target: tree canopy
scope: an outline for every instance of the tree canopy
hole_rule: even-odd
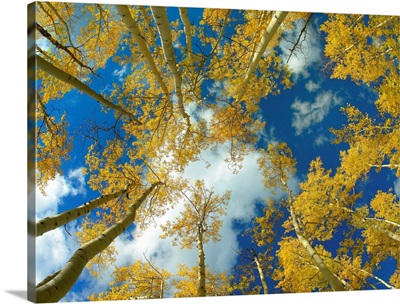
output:
[[[289,292],[343,291],[400,288],[400,190],[399,17],[224,9],[44,2],[35,5],[36,51],[35,137],[36,178],[37,196],[45,197],[52,193],[51,186],[65,176],[82,176],[81,186],[88,197],[80,196],[53,212],[38,213],[34,234],[38,242],[46,237],[50,248],[58,242],[49,235],[58,231],[75,240],[75,248],[62,265],[36,283],[36,302],[57,302],[79,289],[80,279],[106,281],[102,288],[87,294],[85,300],[112,300]],[[158,242],[161,238],[189,255],[187,264],[180,260],[173,269],[161,265],[168,257],[167,248],[154,247],[148,257],[140,242]],[[332,120],[319,127],[320,136],[310,127],[323,121],[331,109],[336,113]],[[319,60],[312,65],[312,46],[321,50]],[[335,88],[313,95],[325,83],[334,83]],[[146,239],[147,234],[156,230],[161,232],[156,239]],[[253,174],[239,179],[250,166]],[[292,96],[292,100],[280,100],[279,95]],[[208,172],[205,178],[192,167]],[[212,165],[216,158],[223,160],[219,166]],[[231,237],[231,247],[225,245],[226,237]],[[220,245],[218,254],[209,248]],[[68,172],[78,167],[80,171],[74,175]],[[233,256],[224,262],[218,256]],[[299,71],[306,66],[311,72]],[[258,183],[248,185],[246,179]]]

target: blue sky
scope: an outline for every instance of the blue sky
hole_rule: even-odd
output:
[[[289,63],[298,77],[295,89],[284,91],[279,95],[267,98],[263,103],[262,110],[268,123],[264,140],[283,140],[287,141],[299,163],[299,174],[291,180],[294,186],[304,177],[309,161],[317,155],[321,155],[326,165],[335,167],[340,146],[329,146],[330,134],[326,129],[332,126],[337,127],[344,121],[339,111],[339,107],[351,99],[358,106],[367,106],[360,97],[361,93],[370,95],[371,93],[350,83],[324,79],[313,70],[319,60],[320,50],[317,44],[308,51],[310,60],[306,66],[293,62]],[[204,169],[204,165],[200,163],[191,164],[186,171],[186,177],[207,179],[211,185],[224,184],[222,191],[226,188],[233,189],[232,201],[241,202],[228,211],[222,231],[224,243],[206,246],[206,253],[209,261],[215,261],[212,266],[218,271],[230,269],[235,262],[236,257],[233,252],[226,251],[226,255],[220,254],[222,248],[239,246],[231,226],[232,221],[247,221],[255,214],[254,201],[265,197],[268,193],[261,185],[261,177],[255,164],[255,155],[249,155],[245,160],[243,169],[239,174],[228,180],[226,178],[228,172],[222,160],[226,147],[220,147],[216,153],[204,152],[214,169],[213,173]],[[78,149],[75,157],[63,168],[65,173],[50,184],[47,190],[48,196],[44,198],[37,194],[38,217],[61,211],[97,196],[85,186],[85,178],[79,169],[83,166],[82,155]],[[150,254],[161,248],[169,254],[159,259],[160,266],[174,268],[174,263],[185,261],[194,264],[196,255],[190,251],[182,252],[170,247],[169,243],[158,240],[158,230],[155,228],[145,232],[143,238],[127,243],[131,239],[126,236],[116,241],[120,254],[117,263],[123,264],[130,260],[141,257],[144,251]],[[60,229],[48,235],[48,244],[44,238],[37,242],[40,252],[38,262],[38,276],[45,276],[62,266],[77,247],[76,241],[66,233],[65,229]],[[88,276],[86,271],[67,299],[82,300],[82,296],[89,291],[99,290],[107,284],[87,280]],[[84,95],[80,95],[80,104],[75,103],[77,95],[71,94],[65,110],[84,113],[85,108],[80,105],[87,101],[87,109],[91,108],[91,100]],[[370,182],[381,187],[396,187],[400,182],[389,176],[386,180]],[[122,72],[109,67],[112,77],[123,76]],[[76,222],[67,228],[72,234],[77,228]],[[244,196],[245,190],[251,191],[251,195]],[[280,113],[278,118],[271,113]],[[170,218],[175,214],[169,214]]]

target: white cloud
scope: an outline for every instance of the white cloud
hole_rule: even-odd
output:
[[[40,38],[36,40],[36,42],[37,46],[41,48],[41,49],[45,51],[49,51],[51,47],[52,46],[50,41],[47,38],[41,37]]]
[[[331,108],[342,103],[342,99],[338,97],[330,91],[324,91],[316,96],[314,103],[306,101],[301,101],[300,99],[296,98],[294,102],[292,103],[291,108],[294,109],[294,117],[292,121],[292,125],[296,130],[296,135],[300,135],[303,131],[303,130],[308,128],[312,125],[319,123],[327,116]]]
[[[127,67],[125,64],[121,69],[117,70],[119,69],[114,70],[112,73],[113,76],[118,78],[118,80],[122,82],[123,80],[124,82],[125,76],[127,73]]]
[[[208,86],[207,89],[209,94],[214,94],[215,98],[219,98],[222,96],[223,96],[224,89],[227,85],[226,79],[221,80],[223,81],[214,80],[211,86]]]
[[[84,185],[85,182],[83,173],[82,168],[78,168],[68,173],[67,177],[57,175],[55,179],[48,182],[45,191],[46,195],[42,194],[39,189],[36,189],[36,218],[39,219],[58,213],[58,206],[63,203],[62,198],[70,195],[85,194],[86,192]]]
[[[330,142],[329,138],[322,134],[321,134],[317,136],[314,141],[314,145],[318,147]]]
[[[175,40],[174,42],[173,40],[172,46],[173,44],[173,48],[178,49],[182,47],[182,44],[178,41],[180,40]]]
[[[63,267],[75,250],[78,249],[78,244],[75,238],[67,233],[66,228],[60,227],[60,228],[50,231],[41,236],[37,237],[35,241],[36,251],[36,280],[39,282],[49,275]],[[84,187],[85,180],[82,171],[82,167],[69,172],[67,176],[57,176],[54,180],[49,181],[45,190],[46,196],[41,193],[40,190],[36,189],[36,218],[40,219],[57,214],[59,211],[59,206],[63,204],[63,198],[69,196],[73,196],[86,193]],[[68,226],[68,232],[72,235],[76,232],[77,228],[70,223]]]
[[[307,91],[311,93],[319,89],[321,85],[312,81],[313,80],[309,80],[306,84],[305,87],[307,90]]]
[[[307,34],[303,42],[304,34],[303,35],[298,46],[295,51],[290,58],[288,64],[289,68],[293,71],[295,81],[301,74],[304,78],[308,78],[310,75],[308,71],[309,67],[318,63],[321,59],[322,49],[320,44],[316,38],[312,35],[311,31],[311,27],[308,27]],[[304,21],[295,21],[293,30],[287,31],[285,32],[284,37],[286,39],[282,39],[279,45],[282,52],[281,57],[284,63],[286,64],[291,52],[290,50],[293,48],[294,44],[297,40],[304,25]]]
[[[83,173],[82,168],[78,168],[73,170],[68,173],[67,177],[57,175],[55,179],[48,182],[45,191],[46,195],[45,196],[41,193],[39,189],[36,189],[36,218],[39,219],[47,217],[58,213],[58,206],[63,204],[62,198],[71,195],[86,194],[85,185],[85,181]]]
[[[36,283],[38,283],[51,274],[63,267],[71,256],[79,247],[79,246],[74,237],[67,234],[63,228],[58,228],[36,238]],[[68,228],[71,234],[75,233],[75,229]]]

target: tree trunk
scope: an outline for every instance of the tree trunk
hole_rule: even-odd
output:
[[[253,250],[251,250],[253,254],[254,260],[256,264],[259,275],[263,289],[263,293],[268,295],[269,291],[264,274],[261,264],[261,263],[255,251]]]
[[[75,54],[70,51],[69,48],[62,44],[52,37],[50,33],[45,30],[41,25],[36,22],[36,29],[40,32],[42,36],[48,39],[56,48],[61,49],[68,53],[71,58],[83,68],[90,70],[93,74],[97,75],[92,68],[88,66],[78,59],[75,55]]]
[[[151,9],[161,39],[163,52],[169,68],[171,71],[174,77],[175,94],[176,94],[178,101],[178,107],[180,112],[182,116],[186,121],[189,128],[190,126],[190,119],[189,115],[185,111],[183,101],[183,97],[181,89],[182,83],[182,78],[180,72],[178,71],[173,48],[172,43],[172,36],[170,31],[168,18],[167,16],[165,7],[158,7],[152,6]]]
[[[133,114],[128,112],[119,106],[112,103],[99,94],[82,82],[73,76],[63,71],[46,60],[39,56],[36,56],[37,67],[45,72],[58,79],[80,90],[104,105],[109,108],[111,108],[121,113],[130,117],[137,125],[143,124],[135,118]]]
[[[146,45],[146,43],[142,37],[140,33],[139,29],[130,12],[128,6],[124,5],[115,5],[120,16],[123,22],[124,22],[128,29],[132,34],[133,38],[135,42],[139,47],[143,54],[149,66],[161,87],[164,93],[169,100],[169,92],[163,80],[161,75],[156,66],[152,56]]]
[[[146,9],[143,7],[145,6],[138,6],[139,9],[144,19],[144,22],[146,30],[150,32],[150,40],[151,44],[154,48],[156,55],[157,59],[158,57],[158,55],[161,54],[160,48],[159,47],[156,42],[157,36],[157,32],[151,25],[151,20],[147,14]]]
[[[160,297],[158,298],[163,298],[164,292],[164,283],[163,279],[161,279],[160,286]]]
[[[256,69],[257,66],[269,43],[279,27],[288,14],[288,12],[283,12],[277,11],[272,18],[267,28],[263,34],[262,38],[253,56],[252,60],[246,73],[244,79],[243,83],[239,89],[237,93],[237,101],[240,101],[243,96],[244,96],[246,88],[249,82],[250,78]]]
[[[198,229],[198,246],[197,244],[198,250],[198,285],[197,296],[200,297],[205,297],[206,295],[206,288],[205,267],[205,255],[203,245],[203,231],[201,226],[199,226]]]
[[[362,269],[361,268],[361,272],[365,273],[369,276],[375,279],[379,282],[385,286],[390,289],[396,289],[395,287],[389,284],[385,281],[379,277],[378,277],[373,274]]]
[[[355,211],[349,208],[342,206],[340,206],[341,209],[351,214],[352,214],[361,219],[361,220],[365,225],[369,225],[375,229],[386,235],[394,240],[395,240],[400,243],[400,235],[389,230],[382,228],[372,222],[382,222],[398,228],[399,224],[389,220],[384,219],[380,219],[372,217],[363,217],[362,215]]]
[[[36,286],[37,303],[50,302],[56,302],[63,298],[76,282],[83,270],[86,264],[96,255],[101,252],[111,244],[113,240],[125,231],[134,221],[137,210],[145,200],[150,193],[154,190],[154,188],[162,184],[161,182],[153,184],[133,203],[129,207],[128,211],[122,219],[102,233],[101,235],[81,246],[72,256],[65,266],[54,274],[46,278]]]
[[[186,46],[187,58],[189,58],[189,63],[192,64],[192,52],[193,54],[192,47],[192,41],[191,28],[190,21],[189,21],[187,9],[183,7],[180,7],[179,10],[180,15],[182,22],[184,26],[184,30],[186,42]]]
[[[296,235],[299,240],[310,256],[321,273],[330,285],[335,291],[345,291],[345,289],[340,281],[327,267],[323,261],[308,241],[302,234],[299,225],[297,218],[293,210],[293,206],[290,206],[290,213],[292,218],[292,222],[295,229]]]
[[[53,216],[48,217],[44,219],[37,221],[36,226],[36,236],[40,236],[47,232],[62,226],[78,218],[83,215],[88,213],[111,200],[116,198],[128,192],[129,186],[121,190],[107,195],[103,195],[98,198],[94,199],[83,204],[75,208]]]

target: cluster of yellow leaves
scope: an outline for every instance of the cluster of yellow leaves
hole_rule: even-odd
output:
[[[334,143],[348,142],[350,146],[348,150],[341,153],[342,163],[342,169],[346,172],[348,176],[352,176],[356,179],[364,176],[369,172],[372,166],[378,171],[385,166],[396,170],[398,176],[400,176],[400,152],[398,147],[400,146],[400,122],[398,118],[384,118],[383,122],[376,123],[374,119],[363,113],[354,106],[349,105],[343,109],[347,117],[348,124],[343,126],[340,130],[331,130],[337,137]]]
[[[117,252],[114,246],[110,245],[86,264],[86,268],[89,269],[92,276],[101,276],[102,271],[115,261]],[[107,225],[100,221],[93,222],[88,215],[83,221],[81,230],[77,231],[75,235],[77,239],[80,244],[85,244],[88,242],[93,240],[103,233],[107,229]]]
[[[398,270],[396,270],[393,275],[392,275],[390,279],[390,283],[397,289],[399,289],[400,287],[400,271]]]
[[[273,279],[278,281],[277,287],[281,287],[284,292],[310,292],[318,290],[319,291],[329,290],[328,283],[323,277],[319,270],[315,265],[310,256],[302,245],[299,240],[291,237],[285,237],[279,243],[279,250],[277,251],[277,255],[279,263],[279,268],[277,268],[273,275]]]
[[[97,68],[103,68],[109,58],[115,54],[118,49],[118,45],[121,39],[123,31],[123,24],[119,21],[119,17],[111,5],[105,5],[98,4],[94,5],[85,5],[81,8],[82,18],[86,19],[87,23],[85,27],[80,27],[80,35],[76,37],[77,44],[83,46],[83,51],[88,61],[95,61]]]
[[[227,9],[221,9],[205,8],[203,12],[203,16],[201,21],[200,22],[201,25],[207,24],[215,28],[219,27],[222,25],[222,21],[226,18],[225,17],[229,10]]]
[[[118,267],[117,266],[113,273],[113,280],[110,284],[110,290],[108,291],[97,294],[93,294],[87,299],[91,301],[142,299],[146,299],[163,298],[164,293],[170,289],[170,285],[168,281],[171,277],[170,273],[164,269],[160,269],[154,266],[148,261],[144,262],[139,260],[128,266]]]
[[[353,205],[358,196],[349,194],[349,187],[345,187],[345,179],[341,173],[331,177],[331,170],[324,170],[321,159],[318,158],[310,163],[309,172],[305,181],[300,184],[301,193],[295,197],[293,205],[297,213],[300,220],[304,226],[305,233],[321,241],[325,241],[332,238],[337,229],[348,215],[345,209]]]
[[[398,58],[398,33],[400,32],[399,21],[399,17],[351,15],[335,14],[331,14],[328,20],[321,26],[321,30],[327,33],[325,51],[325,55],[330,58],[334,65],[332,77],[344,79],[349,76],[356,82],[362,81],[369,85],[372,82],[376,81],[387,74],[389,70],[397,68],[392,64],[392,60]]]
[[[346,282],[346,287],[352,290],[360,290],[365,288],[366,282],[368,276],[368,272],[363,269],[362,256],[359,255],[352,258],[348,256],[344,255],[342,256],[338,256],[334,259],[332,264],[333,270],[338,277],[343,278],[342,282]]]
[[[264,184],[267,189],[271,189],[272,193],[276,193],[277,188],[286,188],[289,180],[296,172],[296,161],[293,157],[292,152],[285,142],[280,142],[282,143],[269,144],[267,150],[261,149],[258,151],[262,154],[257,160],[260,169],[262,173]]]
[[[216,242],[220,240],[219,230],[222,225],[221,216],[225,214],[225,207],[228,203],[230,198],[230,191],[226,192],[223,196],[216,195],[213,191],[206,188],[203,180],[197,180],[194,185],[184,182],[185,187],[181,188],[181,198],[185,200],[184,210],[180,212],[179,217],[172,221],[168,221],[161,227],[164,233],[161,238],[172,237],[172,241],[175,246],[180,242],[181,248],[185,248],[189,249],[196,245],[201,233],[201,238],[205,244],[211,240]]]
[[[268,207],[264,209],[264,213],[262,216],[254,218],[255,225],[251,231],[253,241],[256,242],[258,247],[269,245],[273,243],[276,237],[277,232],[276,230],[276,226],[281,220],[283,216],[283,212],[271,199],[267,198],[267,203]]]
[[[176,290],[174,297],[197,297],[198,279],[198,266],[190,267],[183,264],[179,264],[178,269],[176,275],[182,277],[179,279],[174,279],[171,284]],[[230,278],[225,272],[221,273],[215,273],[211,272],[207,266],[206,268],[206,292],[207,296],[223,296],[231,294],[232,290]]]
[[[400,258],[400,249],[398,245],[400,238],[400,204],[398,199],[394,194],[381,191],[378,191],[374,198],[370,201],[370,213],[374,215],[371,217],[365,217],[367,224],[363,233],[367,251],[371,256],[370,263],[377,264],[390,256],[397,260],[399,264]],[[397,235],[397,241],[394,239]]]
[[[101,153],[95,150],[95,145],[91,145],[88,152],[85,156],[86,164],[88,165],[86,173],[90,173],[90,177],[89,184],[93,190],[97,190],[101,189],[109,193],[113,192],[114,190],[123,188],[128,182],[121,172],[117,169],[123,167],[118,165],[120,158],[124,155],[123,145],[120,141],[115,140],[106,142],[106,146]],[[110,184],[115,189],[108,189]],[[97,171],[96,175],[92,174]],[[112,182],[108,181],[112,180]]]
[[[36,163],[37,167],[36,174],[36,181],[37,185],[44,195],[45,194],[44,190],[49,180],[55,179],[57,174],[62,174],[61,167],[62,159],[66,160],[69,159],[69,153],[72,147],[72,143],[66,130],[68,124],[66,120],[66,114],[62,115],[59,122],[55,122],[55,117],[49,116],[43,107],[38,107],[37,116],[37,122],[41,125],[37,127],[36,135]]]
[[[383,218],[400,224],[400,202],[398,198],[393,193],[389,193],[381,191],[378,192],[370,204],[375,213],[375,216],[379,218]]]

